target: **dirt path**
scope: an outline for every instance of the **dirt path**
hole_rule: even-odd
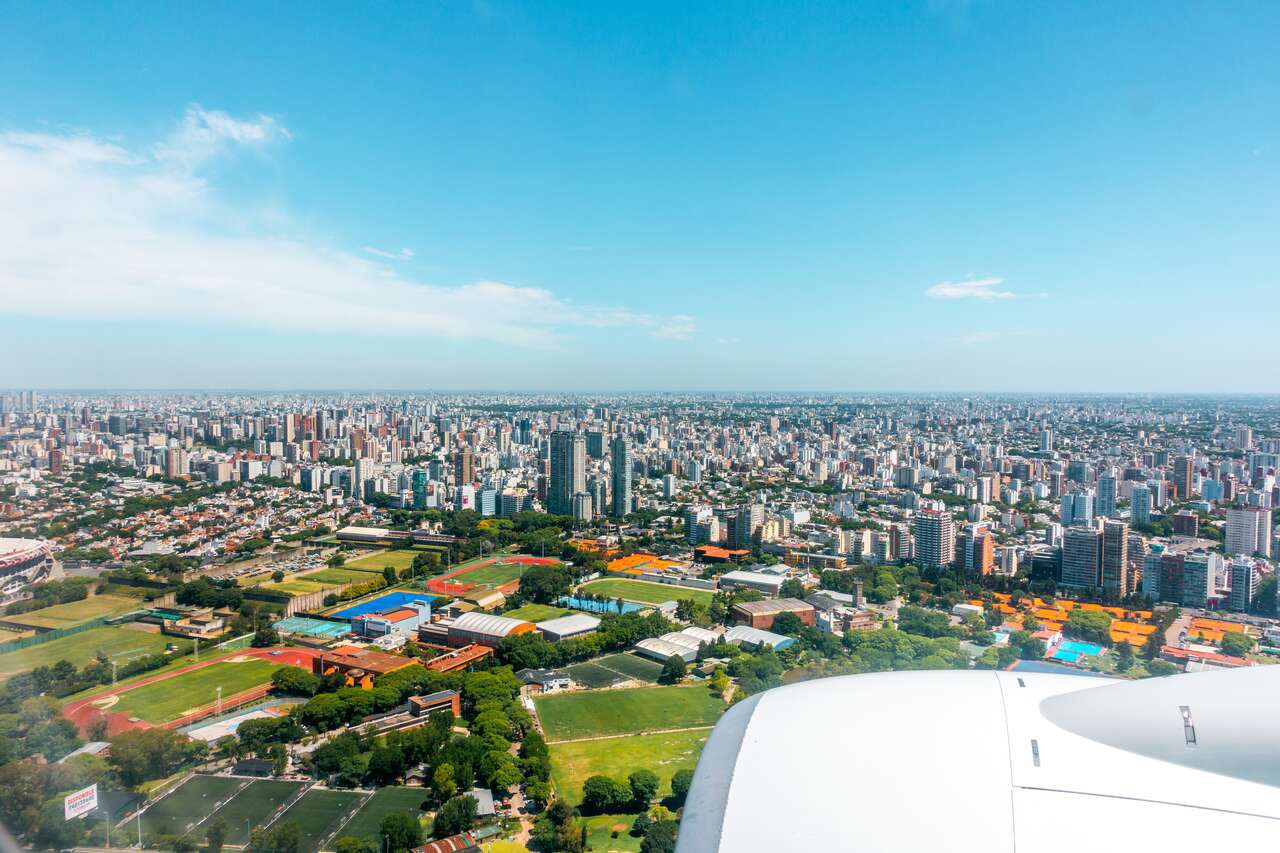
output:
[[[547,741],[548,746],[591,741],[610,740],[620,738],[681,732],[711,730],[715,726],[700,726],[636,731],[618,734],[595,736],[563,740]]]

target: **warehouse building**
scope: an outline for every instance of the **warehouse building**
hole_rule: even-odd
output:
[[[448,627],[447,644],[455,648],[473,644],[496,647],[505,637],[534,632],[536,627],[530,622],[497,615],[478,612],[470,612],[457,617]]]
[[[594,632],[598,629],[601,619],[584,613],[576,613],[565,616],[537,623],[535,627],[543,636],[547,640],[551,642],[583,636]]]
[[[782,613],[794,613],[804,625],[811,627],[815,625],[816,618],[815,607],[799,599],[782,598],[766,601],[744,602],[733,605],[731,612],[734,622],[765,630],[772,628],[775,618]]]
[[[725,642],[752,648],[758,648],[765,647],[779,650],[787,648],[795,643],[794,638],[744,625],[739,625],[727,630],[723,638]]]
[[[786,579],[785,575],[743,570],[734,570],[726,573],[719,578],[719,585],[722,590],[729,591],[736,589],[747,589],[756,591],[768,596],[775,596],[779,595],[782,583]]]
[[[679,632],[671,632],[656,638],[648,638],[638,641],[633,647],[638,654],[660,661],[664,661],[673,656],[679,657],[687,663],[695,661],[700,646],[713,644],[719,639],[719,635],[709,630],[691,626]]]

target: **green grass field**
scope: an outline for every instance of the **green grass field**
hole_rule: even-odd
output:
[[[181,835],[188,831],[188,827],[211,813],[216,805],[247,784],[245,779],[216,776],[194,776],[174,791],[149,808],[142,816],[141,821],[144,838],[162,834]],[[137,824],[131,824],[130,828],[135,828]]]
[[[321,583],[330,586],[369,581],[376,573],[343,568],[336,569],[332,568],[327,568],[299,576],[294,579],[310,582]]]
[[[312,788],[280,817],[280,821],[297,821],[301,831],[301,853],[315,853],[323,843],[349,816],[350,812],[365,796],[356,792],[316,789]]]
[[[691,600],[702,604],[710,604],[713,595],[710,591],[691,589],[678,586],[617,578],[605,578],[588,582],[581,588],[585,591],[615,599],[620,597],[627,601],[643,604],[657,604],[685,599]]]
[[[100,594],[78,601],[53,606],[6,618],[9,620],[32,626],[56,629],[70,627],[101,617],[109,617],[139,609],[141,602],[141,598],[120,595]]]
[[[6,653],[0,648],[0,679],[41,666],[51,665],[63,659],[79,667],[91,662],[99,650],[119,662],[163,651],[173,639],[127,626],[102,626]]]
[[[630,829],[635,817],[634,815],[597,815],[587,818],[581,818],[587,829],[587,848],[592,851],[607,851],[607,853],[638,853],[644,837],[630,835]],[[615,829],[617,829],[617,837],[612,836]]]
[[[408,549],[401,550],[387,550],[373,553],[353,559],[349,558],[342,568],[368,571],[381,572],[385,566],[392,566],[398,571],[411,566],[414,559],[418,552]]]
[[[500,585],[518,579],[527,567],[523,564],[500,562],[479,566],[452,579],[460,582],[491,586]]]
[[[260,589],[288,593],[292,595],[304,595],[319,591],[335,585],[298,577],[277,583],[268,583],[260,585]]]
[[[575,612],[569,609],[547,605],[530,603],[502,614],[503,615],[512,618],[535,622],[545,621]]]
[[[270,681],[271,674],[281,665],[270,661],[252,658],[241,662],[220,662],[171,678],[145,685],[120,694],[119,701],[110,709],[157,724],[176,719],[188,711],[216,701],[216,687],[221,686],[224,700],[237,693]]]
[[[378,839],[381,820],[392,812],[409,811],[419,818],[422,814],[420,806],[423,801],[429,798],[428,792],[422,788],[410,787],[387,787],[378,790],[339,832],[339,837],[348,836]]]
[[[659,796],[669,794],[671,777],[677,770],[694,767],[710,730],[702,730],[556,743],[551,746],[552,777],[557,791],[572,803],[580,804],[582,794],[581,785],[588,778],[597,774],[623,780],[635,769],[650,769],[660,778]]]
[[[303,787],[303,783],[290,781],[259,779],[251,782],[249,786],[219,810],[213,820],[220,816],[228,826],[227,843],[234,845],[242,845],[250,839],[246,826],[257,827],[270,818],[277,810]]]
[[[615,671],[631,678],[656,684],[662,670],[662,665],[650,660],[631,654],[621,653],[598,659],[592,662],[603,668]]]
[[[702,686],[680,686],[587,692],[565,693],[536,697],[534,702],[548,741],[552,742],[592,737],[633,734],[648,731],[713,725],[725,709],[724,703]]]
[[[592,662],[586,662],[569,666],[565,670],[574,681],[589,689],[596,689],[608,687],[627,680],[627,676],[611,669],[607,669]]]

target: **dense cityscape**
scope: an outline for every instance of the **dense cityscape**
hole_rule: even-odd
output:
[[[479,843],[545,850],[672,850],[698,751],[723,711],[770,688],[851,673],[946,669],[1092,674],[1127,680],[1280,662],[1273,514],[1280,452],[1275,398],[964,395],[656,395],[309,393],[77,393],[22,390],[0,395],[0,558],[4,565],[0,770],[15,786],[2,807],[4,823],[35,847],[106,846],[109,838],[175,851],[225,845],[284,851],[443,850]],[[63,793],[95,784],[89,820],[64,819]]]

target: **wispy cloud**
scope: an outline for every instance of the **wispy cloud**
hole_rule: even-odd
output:
[[[943,281],[928,288],[925,292],[930,298],[950,300],[964,299],[991,300],[1007,300],[1016,298],[1016,294],[1010,291],[998,289],[1004,282],[1004,278],[994,277],[985,277],[981,278],[969,278],[959,281]]]
[[[182,120],[169,137],[153,146],[152,153],[157,161],[175,163],[188,167],[194,167],[233,148],[260,148],[290,140],[292,135],[275,117],[260,114],[252,119],[237,119],[222,111],[204,109],[197,104],[188,108]]]
[[[411,250],[345,250],[298,237],[289,217],[243,204],[232,207],[221,203],[201,172],[201,165],[223,153],[288,141],[290,133],[276,118],[261,116],[246,120],[193,106],[166,140],[151,146],[124,146],[85,134],[0,133],[0,314],[102,320],[166,320],[284,329],[362,331],[372,334],[433,334],[530,347],[552,347],[576,327],[618,327],[668,339],[691,338],[697,327],[691,316],[639,312],[619,307],[579,306],[545,289],[483,280],[457,287],[415,281],[379,259],[408,260]]]
[[[397,251],[384,250],[373,247],[366,246],[362,249],[367,254],[391,260],[402,261],[410,260],[414,257],[414,253],[411,249],[403,248]]]

